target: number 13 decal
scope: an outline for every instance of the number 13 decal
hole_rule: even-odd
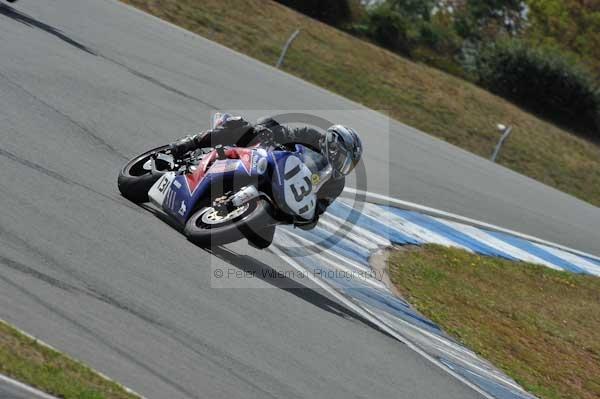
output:
[[[169,183],[169,180],[167,176],[163,177],[161,182],[158,187],[158,191],[162,193],[164,193],[164,192],[167,187]]]
[[[299,190],[297,185],[298,183],[298,179],[294,180],[289,186],[293,194],[294,198],[297,202],[301,202],[305,197],[311,193],[312,189],[312,182],[308,176],[304,175],[300,181],[300,185]],[[288,181],[297,175],[301,170],[300,166],[296,166],[289,172],[285,174],[286,181]]]
[[[311,172],[296,156],[291,156],[286,159],[284,178],[284,188],[285,202],[292,211],[301,216],[308,219],[313,217],[316,199],[315,193],[313,193],[313,185],[311,181]]]

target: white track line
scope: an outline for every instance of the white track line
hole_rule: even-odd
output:
[[[44,399],[59,399],[56,397],[48,394],[30,386],[13,379],[2,374],[0,374],[0,382],[2,382],[11,385],[31,394]]]
[[[127,392],[142,399],[146,399],[145,397],[115,380],[100,372],[96,370],[69,356],[63,352],[34,336],[18,328],[5,320],[0,318],[0,322],[5,324],[16,330],[21,334],[36,342],[36,343],[60,354],[68,358],[73,361],[91,369],[94,372],[100,376],[108,381],[112,382],[119,386]],[[49,398],[57,399],[53,397]]]

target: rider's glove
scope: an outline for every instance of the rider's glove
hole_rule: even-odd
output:
[[[197,140],[197,136],[187,136],[171,144],[170,144],[169,148],[173,157],[176,159],[181,159],[185,154],[198,148]]]

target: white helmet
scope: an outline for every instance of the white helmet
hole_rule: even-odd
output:
[[[357,132],[354,129],[340,125],[334,125],[327,129],[326,135],[321,148],[323,155],[326,156],[330,164],[335,171],[344,176],[349,174],[360,160],[363,151],[362,144]]]

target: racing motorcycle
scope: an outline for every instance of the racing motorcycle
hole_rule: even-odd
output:
[[[170,152],[168,145],[153,149],[132,159],[121,169],[118,179],[118,187],[123,196],[136,203],[149,202],[182,229],[189,240],[204,247],[229,243],[245,238],[252,246],[263,249],[269,246],[272,241],[276,226],[313,218],[317,202],[316,194],[321,186],[331,178],[332,170],[328,162],[318,153],[301,144],[284,145],[274,142],[272,137],[263,137],[258,144],[251,147],[220,146],[199,149],[189,152],[181,159],[175,159]],[[215,113],[211,119],[211,129],[217,127],[233,116],[227,114]]]

